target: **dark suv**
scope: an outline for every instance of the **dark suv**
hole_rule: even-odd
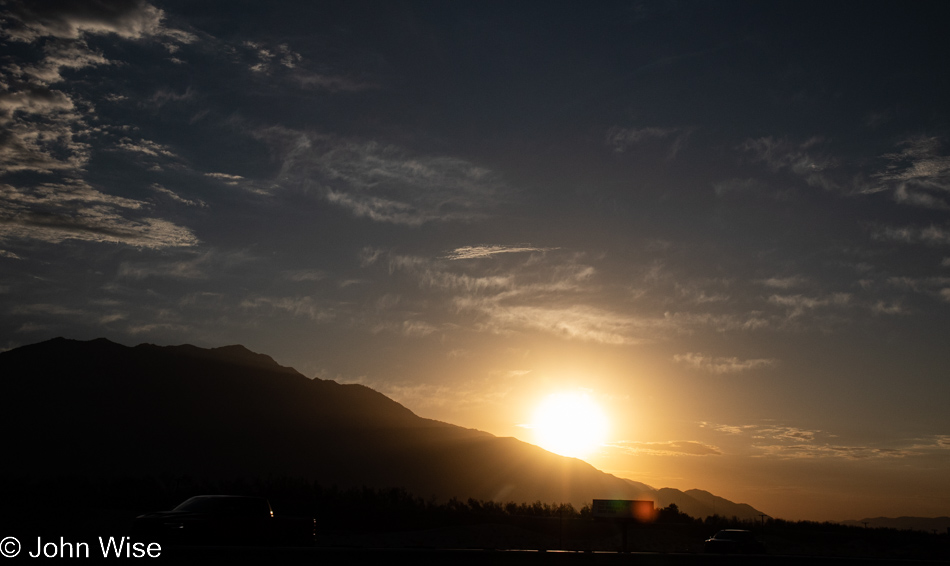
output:
[[[712,537],[706,540],[704,544],[704,551],[708,553],[731,553],[754,554],[765,554],[765,546],[757,540],[752,532],[747,530],[731,529],[727,529],[718,532]]]

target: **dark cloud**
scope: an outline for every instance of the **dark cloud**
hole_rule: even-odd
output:
[[[11,39],[28,42],[45,37],[76,39],[85,34],[115,34],[122,38],[135,39],[156,33],[161,29],[163,11],[145,1],[137,0],[100,0],[93,2],[72,2],[68,0],[31,0],[10,3],[4,18],[6,24],[3,34]]]

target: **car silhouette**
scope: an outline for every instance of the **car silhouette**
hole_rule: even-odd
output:
[[[228,495],[202,495],[189,498],[171,510],[145,514],[134,519],[132,534],[139,537],[150,537],[155,540],[173,544],[270,544],[274,535],[274,516],[269,502],[266,498]]]
[[[757,540],[752,532],[747,530],[733,529],[726,529],[718,532],[712,537],[706,540],[704,544],[704,551],[708,553],[728,553],[751,554],[763,554],[766,552],[764,544]]]

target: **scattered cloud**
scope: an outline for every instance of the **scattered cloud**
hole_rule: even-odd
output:
[[[257,131],[257,136],[269,142],[284,162],[277,182],[282,186],[317,192],[325,200],[348,211],[355,216],[379,222],[415,226],[431,222],[472,221],[487,216],[502,203],[511,192],[494,172],[464,160],[452,157],[419,155],[397,146],[370,142],[346,141],[278,128]]]
[[[91,141],[100,129],[90,126],[97,118],[93,105],[74,95],[51,87],[64,81],[63,71],[113,64],[103,54],[90,48],[85,41],[89,36],[108,34],[132,41],[154,36],[176,41],[190,41],[189,34],[163,27],[163,12],[145,1],[105,1],[93,3],[9,2],[3,6],[1,36],[7,40],[35,44],[38,60],[14,60],[2,68],[4,90],[0,94],[0,175],[27,173],[47,175],[43,182],[0,185],[0,241],[16,239],[58,243],[68,240],[116,243],[147,248],[194,246],[198,240],[189,229],[147,214],[148,203],[105,194],[82,180],[92,152]],[[124,136],[115,147],[155,158],[175,156],[168,148],[147,140],[136,141]],[[181,202],[196,204],[158,185],[155,190]]]
[[[749,441],[750,456],[758,458],[796,459],[841,459],[854,460],[903,458],[923,455],[929,452],[941,451],[950,447],[947,439],[939,435],[922,439],[908,439],[896,443],[892,446],[850,445],[842,443],[837,435],[827,432],[771,423],[761,424],[731,425],[702,422],[699,426],[732,436],[743,437]]]
[[[89,157],[89,145],[76,133],[87,127],[71,98],[62,92],[44,87],[36,86],[17,91],[0,93],[0,126],[5,132],[0,138],[0,175],[23,171],[42,173],[73,172],[80,170],[87,162]]]
[[[328,322],[337,318],[337,313],[331,308],[309,296],[298,296],[294,297],[260,297],[244,299],[240,304],[241,308],[252,310],[264,310],[284,312],[296,317],[306,318],[319,323]]]
[[[885,170],[874,175],[885,187],[893,192],[894,199],[900,203],[941,210],[950,210],[946,197],[950,191],[950,156],[941,153],[942,142],[938,137],[916,137],[902,141],[899,145],[902,150],[881,156],[887,161]]]
[[[150,157],[178,157],[167,146],[148,140],[143,139],[135,141],[129,138],[123,138],[118,143],[116,147],[123,150],[135,153],[140,153]]]
[[[799,294],[793,295],[785,295],[773,294],[768,299],[769,303],[785,307],[788,318],[796,318],[807,312],[821,307],[834,306],[840,307],[849,305],[852,300],[852,295],[848,293],[835,293],[821,297],[810,297]]]
[[[459,324],[479,332],[498,334],[542,332],[566,339],[617,345],[644,344],[709,327],[718,331],[752,330],[768,327],[771,321],[757,312],[738,314],[682,311],[645,313],[642,309],[631,309],[629,303],[605,300],[614,294],[629,295],[625,286],[605,286],[595,267],[584,262],[583,255],[547,248],[544,254],[530,254],[526,258],[512,251],[537,251],[534,247],[518,246],[510,248],[481,247],[463,248],[437,259],[393,254],[382,250],[367,248],[360,253],[360,261],[363,268],[385,267],[391,277],[404,278],[427,291],[424,308],[432,309],[433,317],[453,316]],[[677,300],[678,304],[701,308],[721,304],[726,298],[671,281],[669,285],[691,300]],[[493,257],[492,263],[456,261],[467,257]]]
[[[672,161],[685,145],[693,130],[686,130],[679,128],[646,127],[642,128],[626,128],[615,126],[608,130],[605,140],[606,145],[616,153],[623,153],[640,144],[653,140],[662,140],[673,138],[668,152],[667,159]]]
[[[338,92],[356,92],[375,89],[379,87],[372,83],[352,79],[347,77],[330,75],[298,69],[297,71],[291,74],[291,80],[297,83],[302,88],[329,92],[333,93]]]
[[[427,322],[419,320],[405,320],[399,323],[391,322],[383,322],[376,325],[371,328],[372,333],[388,332],[411,337],[424,337],[439,331],[440,328]]]
[[[837,161],[833,158],[821,154],[817,149],[826,141],[821,136],[815,136],[801,143],[790,142],[787,138],[777,138],[769,136],[755,139],[749,139],[739,146],[740,150],[752,155],[754,161],[765,163],[773,171],[787,171],[804,178],[809,185],[830,189],[838,188],[836,184],[827,177],[824,172],[837,166]]]
[[[50,183],[21,189],[10,185],[0,185],[0,241],[21,240],[34,240],[54,244],[69,240],[123,244],[143,248],[187,247],[196,245],[199,241],[190,230],[163,219],[146,216],[147,202],[104,194],[81,181],[74,181],[55,185]]]
[[[888,303],[884,301],[878,301],[871,305],[871,310],[874,314],[883,315],[902,315],[911,313],[907,308],[902,305],[900,301],[897,301]]]
[[[298,53],[294,52],[286,43],[273,46],[265,46],[262,42],[245,41],[244,46],[252,50],[256,54],[257,62],[249,68],[255,72],[268,73],[275,64],[290,69],[294,68],[302,60],[302,56]]]
[[[734,373],[763,368],[774,367],[779,362],[774,359],[755,359],[741,360],[735,357],[714,357],[698,353],[674,354],[673,361],[689,368],[716,374]]]
[[[893,241],[912,244],[917,243],[929,245],[950,245],[950,228],[932,225],[925,227],[910,227],[912,226],[898,227],[888,226],[877,229],[872,235],[876,240]]]
[[[536,330],[566,338],[614,345],[637,344],[653,341],[646,332],[634,332],[649,325],[649,321],[644,321],[628,316],[586,305],[575,305],[563,307],[552,306],[502,305],[495,301],[482,301],[472,298],[458,298],[453,302],[460,311],[469,311],[478,314],[482,320],[476,324],[476,328],[496,333],[505,333],[516,330]]]
[[[792,275],[794,276],[782,277],[773,277],[757,281],[761,284],[767,287],[781,289],[785,290],[805,286],[809,283],[809,278],[799,275]]]
[[[290,281],[299,282],[311,282],[324,280],[328,277],[327,273],[321,270],[294,270],[290,271],[284,272],[284,277]]]

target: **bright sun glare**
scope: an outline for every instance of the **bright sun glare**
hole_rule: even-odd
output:
[[[603,410],[585,393],[556,393],[548,396],[536,407],[531,427],[534,432],[536,444],[547,450],[565,456],[581,458],[590,454],[605,442],[608,429],[608,422]]]

